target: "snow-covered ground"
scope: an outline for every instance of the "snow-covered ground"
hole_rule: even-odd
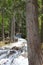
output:
[[[5,58],[0,60],[0,65],[28,65],[28,58],[22,57],[24,56],[20,56],[16,58],[14,58],[14,57],[10,59],[11,58]]]
[[[18,37],[18,42],[10,44],[12,43],[9,44],[11,45],[2,46],[4,47],[0,48],[0,65],[28,65],[27,50],[27,41],[25,39],[19,38]],[[17,48],[19,49],[15,49],[15,47]]]
[[[16,65],[28,65],[28,58],[22,57],[24,56],[19,56],[18,58],[14,59],[13,65],[15,64]]]

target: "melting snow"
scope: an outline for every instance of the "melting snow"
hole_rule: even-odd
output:
[[[25,53],[25,49],[24,51],[25,48],[24,46],[25,46],[25,43],[27,43],[25,39],[18,39],[18,42],[14,43],[13,43],[8,46],[7,45],[0,49],[0,65],[28,65],[28,58],[26,57],[24,57],[21,55]],[[14,47],[14,46],[22,48],[23,46],[24,48],[22,49],[23,51],[21,53],[21,50],[14,50],[10,49]],[[6,46],[6,50],[5,48]],[[27,46],[27,45],[26,44],[26,46]]]

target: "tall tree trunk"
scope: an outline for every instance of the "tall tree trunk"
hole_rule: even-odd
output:
[[[15,41],[14,36],[15,38],[15,18],[14,15],[11,23],[11,42],[14,42]]]
[[[39,53],[40,49],[39,48],[40,44],[39,35],[39,30],[38,17],[38,9],[37,11],[38,7],[37,4],[37,0],[27,0],[26,9],[26,17],[27,29],[27,34],[28,44],[27,42],[28,48],[28,53],[29,65],[41,65],[40,58],[39,57]]]
[[[4,15],[3,17],[4,13],[3,15],[4,11],[2,11],[2,40],[4,41],[5,40],[4,35],[4,19],[3,21]]]

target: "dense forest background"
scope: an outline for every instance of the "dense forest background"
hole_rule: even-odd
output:
[[[0,0],[0,40],[1,40],[6,37],[8,36],[11,37],[11,35],[12,31],[11,33],[12,29],[11,26],[12,28],[12,21],[14,21],[15,21],[15,34],[19,32],[20,33],[21,33],[23,38],[26,38],[26,33],[27,35],[26,30],[26,0]],[[42,15],[43,11],[42,13],[42,6],[43,8],[42,4],[42,0],[38,0],[38,12],[40,13],[38,13],[39,27],[40,31],[39,31],[42,35],[41,28],[41,24],[43,17],[43,13]],[[14,16],[14,20],[13,20],[13,16]],[[14,33],[14,32],[13,31],[13,33]]]
[[[0,0],[0,43],[2,40],[3,44],[5,41],[6,43],[10,42],[8,43],[12,42],[10,43],[15,42],[15,37],[17,34],[21,35],[21,37],[27,40],[27,44],[28,56],[29,62],[30,64],[28,65],[43,65],[43,0],[26,0],[28,1],[24,0]],[[1,44],[3,45],[2,42]],[[17,39],[16,40],[17,42]]]

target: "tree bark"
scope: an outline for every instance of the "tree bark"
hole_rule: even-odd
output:
[[[4,10],[2,8],[2,40],[4,41],[5,40],[4,35],[4,19],[3,21],[4,15],[3,17],[4,13]]]
[[[26,9],[26,17],[27,29],[27,38],[28,42],[27,40],[28,49],[28,53],[29,65],[41,65],[40,58],[39,59],[39,54],[40,48],[39,50],[40,44],[39,33],[39,29],[38,16],[38,9],[37,0],[27,0]]]
[[[11,42],[14,42],[15,41],[14,36],[15,38],[15,17],[13,16],[11,24]]]

